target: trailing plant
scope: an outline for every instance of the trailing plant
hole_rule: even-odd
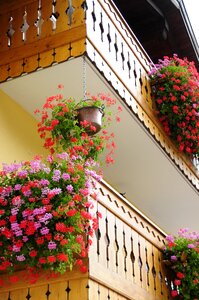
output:
[[[81,157],[70,156],[66,153],[56,154],[56,160],[50,155],[46,163],[42,162],[41,157],[36,157],[33,161],[9,165],[4,164],[0,179],[0,271],[14,272],[18,267],[29,269],[28,275],[33,282],[39,270],[50,270],[56,273],[64,273],[68,267],[71,269],[73,265],[78,264],[81,271],[85,272],[86,270],[82,260],[87,254],[89,247],[92,242],[90,238],[86,241],[84,236],[86,232],[91,238],[97,226],[97,217],[88,212],[88,208],[92,206],[91,197],[93,180],[100,180],[100,176],[92,169],[95,163],[90,159],[83,163]]]
[[[106,149],[108,150],[106,156],[106,163],[109,164],[114,162],[112,155],[116,146],[114,140],[114,133],[108,129],[108,127],[112,121],[111,106],[116,106],[116,100],[107,95],[101,94],[97,96],[89,96],[89,102],[83,100],[78,103],[75,99],[70,98],[68,99],[64,98],[62,94],[58,94],[47,98],[42,110],[37,110],[34,112],[40,116],[40,121],[38,124],[38,131],[42,139],[44,139],[44,147],[50,150],[51,153],[62,150],[70,153],[71,154],[80,154],[83,159],[92,158],[96,161],[98,160],[100,154]],[[77,117],[79,108],[87,106],[87,105],[97,107],[103,111],[102,122],[102,128],[100,133],[95,134],[96,128],[93,124],[91,124],[86,120],[79,122]],[[118,106],[116,114],[114,116],[116,122],[120,122],[119,114],[122,110],[121,106]],[[88,127],[90,132],[93,132],[93,136],[88,133]]]
[[[155,65],[149,73],[152,89],[152,97],[154,101],[157,115],[166,133],[173,140],[180,151],[185,153],[191,157],[198,157],[199,153],[199,75],[193,62],[189,62],[186,58],[181,59],[175,54],[170,58],[166,56]]]
[[[171,268],[172,272],[174,272],[174,278],[173,283],[174,287],[171,293],[172,297],[180,296],[187,300],[193,300],[199,299],[199,233],[193,232],[189,232],[187,228],[183,229],[180,229],[177,236],[169,235],[166,238],[167,243],[164,249],[163,255],[167,265]]]
[[[36,156],[32,161],[16,163],[10,165],[4,164],[0,176],[0,271],[10,273],[9,280],[14,283],[20,279],[14,272],[19,268],[26,269],[21,273],[22,279],[33,283],[42,275],[41,271],[46,270],[53,276],[64,273],[67,269],[71,269],[75,265],[79,265],[81,271],[86,273],[87,269],[84,261],[92,241],[92,237],[98,225],[98,219],[101,213],[92,214],[93,201],[98,197],[93,191],[96,181],[101,181],[101,176],[94,171],[99,164],[99,155],[106,147],[108,151],[106,158],[107,165],[114,162],[112,156],[115,146],[113,132],[108,132],[107,127],[111,122],[111,113],[106,110],[106,115],[103,119],[102,132],[91,136],[87,130],[95,132],[95,126],[84,120],[80,123],[77,118],[77,102],[73,99],[64,99],[62,95],[58,94],[47,99],[42,111],[36,110],[40,115],[41,119],[38,125],[39,136],[44,140],[44,147],[50,150],[50,154],[46,160],[42,160],[40,156]],[[108,96],[101,94],[97,97],[92,96],[89,101],[95,106],[101,108],[103,104],[108,108],[117,102]],[[121,121],[118,114],[121,110],[120,106],[115,116],[117,121]],[[78,106],[85,106],[85,101],[81,101]],[[0,281],[0,286],[9,283]]]

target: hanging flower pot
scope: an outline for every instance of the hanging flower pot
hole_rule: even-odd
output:
[[[96,161],[105,148],[107,148],[106,163],[109,164],[113,163],[112,155],[115,148],[115,144],[113,141],[114,135],[108,128],[112,120],[113,121],[111,107],[116,106],[116,100],[103,94],[99,94],[78,102],[72,98],[64,98],[62,94],[59,94],[52,97],[47,98],[42,110],[43,111],[38,110],[34,111],[40,116],[41,120],[38,125],[38,131],[42,139],[44,139],[44,147],[50,150],[51,154],[58,151],[66,151],[72,155],[80,155],[84,159],[92,158]],[[119,115],[122,109],[119,105],[117,110],[114,114],[114,120],[120,123],[120,119]],[[101,130],[101,133],[95,134]]]
[[[102,124],[102,119],[104,115],[104,106],[98,107],[99,106],[94,106],[88,105],[90,106],[84,106],[76,109],[77,113],[77,117],[79,125],[84,127],[86,132],[90,135],[93,135],[101,130]],[[84,104],[85,102],[86,101],[91,101],[89,98],[88,100],[84,100]],[[81,101],[80,104],[81,106]]]

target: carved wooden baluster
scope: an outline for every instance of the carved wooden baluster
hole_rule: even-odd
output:
[[[152,270],[153,264],[153,259],[152,255],[153,251],[153,247],[151,243],[147,242],[146,247],[146,260],[148,265],[149,273],[148,271],[147,284],[149,285],[150,289],[152,289],[154,277],[153,276]]]
[[[115,41],[114,45],[116,58],[116,62],[118,59],[118,51],[117,38],[117,34],[115,34]]]
[[[72,0],[68,0],[68,8],[66,9],[66,13],[68,16],[68,25],[70,25],[71,27],[72,23],[72,16],[75,10],[75,9],[72,5]]]
[[[47,300],[47,294],[46,296],[48,289],[48,285],[47,283],[45,284],[40,286],[36,285],[36,286],[32,284],[30,287],[30,300],[37,300],[39,297],[39,300]],[[25,300],[27,299],[23,299],[23,293],[19,298],[16,297],[16,299],[21,299]],[[19,291],[20,293],[20,290]]]
[[[48,288],[46,294],[45,294],[47,298],[46,300],[49,300],[49,295],[50,297],[51,292],[49,288],[49,284],[48,283]]]
[[[52,14],[50,15],[50,19],[52,23],[52,29],[53,31],[56,30],[56,24],[59,17],[59,13],[60,12],[56,11],[56,0],[53,0],[52,5]]]
[[[103,35],[104,31],[103,22],[103,15],[104,14],[100,13],[100,21],[99,25],[101,33],[101,40],[103,43]]]
[[[124,63],[125,59],[124,52],[124,45],[122,41],[121,45],[122,51],[121,52],[122,64],[122,68],[124,71]]]
[[[119,273],[121,277],[125,278],[124,258],[123,246],[124,248],[123,230],[124,226],[122,221],[118,218],[116,218],[116,228],[115,234],[116,240],[117,264],[117,269],[118,275]],[[118,203],[117,204],[118,206]]]
[[[26,8],[23,16],[23,23],[21,27],[22,36],[22,40],[25,41],[26,41],[26,33],[29,27],[29,24],[27,22],[27,13]]]
[[[146,242],[145,238],[140,235],[139,239],[140,247],[140,255],[142,263],[142,271],[141,269],[142,275],[142,288],[147,289],[148,287],[147,283],[148,271],[147,266],[148,268],[148,263],[146,259],[147,258],[146,255]],[[144,228],[144,225],[141,221],[140,223],[143,228]]]
[[[147,286],[150,286],[149,275],[150,269],[148,261],[148,251],[146,246],[145,248],[145,252],[146,260],[145,258],[146,264],[145,263],[146,274],[147,282]]]
[[[153,280],[154,290],[156,290],[156,272],[154,258],[154,253],[152,253],[152,268],[151,272],[152,270]]]
[[[107,211],[107,231],[109,239],[108,252],[109,253],[108,260],[108,269],[114,272],[116,271],[116,266],[115,257],[114,252],[115,254],[115,230],[114,226],[115,222],[115,215],[109,211]]]
[[[128,50],[128,54],[127,67],[128,67],[129,79],[131,78],[131,67],[130,58],[130,54]]]
[[[140,91],[142,95],[143,93],[142,89],[143,87],[143,83],[142,76],[141,69],[139,69],[139,77],[140,87]]]
[[[131,235],[131,250],[130,257],[132,264],[132,274],[134,278],[135,276],[135,260],[134,249],[133,238]]]
[[[109,264],[110,255],[109,250],[110,243],[109,232],[108,219],[106,216],[105,220],[106,224],[106,234],[105,236],[106,250],[107,266],[108,268]]]
[[[79,278],[75,280],[70,280],[69,285],[70,290],[69,295],[70,296],[66,299],[69,300],[75,300],[88,299],[87,296],[88,298],[87,292],[88,294],[87,288],[88,280],[86,279],[81,279]],[[52,298],[51,300],[58,300],[58,299],[62,300],[66,300],[65,298],[60,298],[56,299]],[[35,300],[37,300],[36,298]]]
[[[126,240],[125,231],[123,231],[123,248],[124,262],[124,266],[125,276],[126,278],[127,266],[127,255]]]
[[[111,40],[112,42],[111,38],[110,29],[110,25],[108,22],[108,30],[107,37],[109,45],[109,52],[111,52]]]
[[[138,251],[139,255],[138,258],[139,272],[140,281],[144,280],[143,279],[143,275],[142,272],[143,264],[141,254],[140,242],[138,242]]]
[[[162,259],[162,254],[159,250],[158,252],[158,257],[159,267],[158,276],[160,284],[160,291],[161,295],[163,295],[165,291],[165,281],[163,277],[164,271],[162,268],[162,263],[163,257]]]
[[[92,5],[93,3],[93,9],[91,15],[92,15],[93,23],[93,29],[95,32],[95,25],[96,19],[95,8],[95,4],[93,0]]]
[[[38,8],[37,13],[37,19],[34,24],[36,26],[37,30],[37,36],[40,36],[41,35],[42,27],[44,21],[42,17],[42,12],[41,7],[42,9],[41,4],[41,0],[39,0]]]
[[[13,23],[13,17],[10,17],[9,20],[9,25],[7,33],[6,32],[8,39],[8,47],[10,47],[12,42],[12,36],[14,35],[15,31],[13,28],[12,21]]]
[[[131,227],[124,223],[124,229],[125,237],[124,235],[125,241],[125,250],[124,248],[126,268],[125,273],[125,278],[130,281],[133,282],[133,278],[135,273],[134,271],[134,267],[135,257],[133,251],[133,246],[132,231]]]
[[[95,233],[96,234],[97,244],[97,250],[98,260],[99,262],[100,250],[100,241],[101,235],[100,228],[98,228]]]
[[[10,293],[9,291],[8,300],[12,300],[11,297]]]
[[[69,285],[69,280],[67,283],[67,288],[65,289],[66,295],[66,300],[69,300],[70,298],[69,299],[70,295],[71,289]]]
[[[158,249],[154,247],[153,249],[154,257],[154,262],[156,273],[156,290],[157,294],[161,295],[162,289],[162,282],[160,280],[160,261],[159,257],[160,253]]]
[[[107,267],[107,247],[108,243],[107,236],[107,231],[106,214],[106,208],[100,204],[98,204],[98,209],[102,216],[103,217],[99,219],[99,227],[101,235],[101,239],[99,239],[99,261],[103,266]]]
[[[115,231],[115,257],[116,271],[118,271],[118,257],[119,247],[117,237],[117,226],[115,223],[114,227]]]
[[[98,288],[98,299],[95,300],[108,300],[108,289],[105,287],[101,285],[99,285]]]
[[[136,65],[136,61],[134,58],[134,71],[133,69],[134,77],[134,82],[136,88],[137,85],[137,76]]]
[[[69,293],[68,294],[67,291],[70,292],[70,290],[69,286],[68,281],[64,280],[63,282],[56,282],[51,283],[49,287],[50,293],[50,295],[49,300],[56,299],[56,300],[61,299],[67,300],[68,299],[67,296],[69,297]],[[27,300],[25,299],[20,299],[23,300]],[[34,299],[37,300],[41,300],[39,299]]]

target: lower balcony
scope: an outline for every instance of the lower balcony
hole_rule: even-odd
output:
[[[46,273],[35,284],[31,284],[20,281],[11,285],[6,285],[0,288],[0,300],[24,300],[28,299],[35,300],[81,300],[96,299],[103,300],[107,299],[116,300],[136,300],[143,299],[152,300],[169,299],[169,293],[168,282],[166,271],[161,259],[162,255],[161,250],[164,244],[164,232],[163,232],[107,184],[104,182],[97,185],[95,192],[98,193],[99,201],[96,202],[92,212],[98,211],[102,214],[102,218],[99,218],[99,227],[93,239],[93,244],[90,249],[88,257],[88,273],[81,273],[76,267],[72,270],[57,278],[49,278]],[[1,275],[0,280],[6,280],[6,275]]]

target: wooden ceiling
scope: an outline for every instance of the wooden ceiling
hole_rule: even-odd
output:
[[[183,4],[175,0],[130,0],[114,0],[115,5],[116,5],[126,21],[137,37],[153,61],[156,63],[159,57],[160,59],[165,55],[171,56],[173,53],[177,53],[181,57],[188,57],[188,59],[195,62],[198,68],[199,66],[199,62],[198,55],[199,51],[191,28]]]

